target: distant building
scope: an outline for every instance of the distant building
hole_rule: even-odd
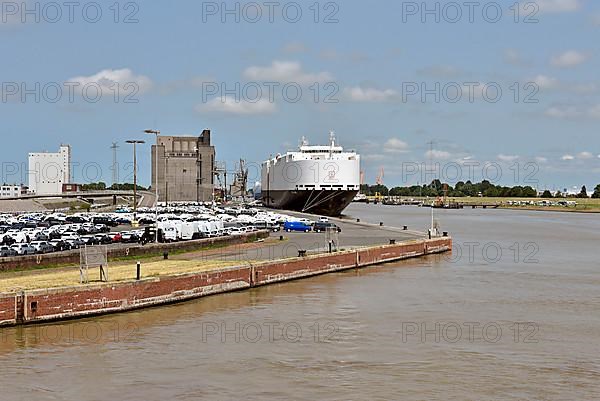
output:
[[[68,193],[81,192],[81,188],[82,188],[81,184],[77,184],[74,183],[70,184],[63,184],[62,187],[62,193]]]
[[[22,191],[22,187],[19,185],[9,185],[5,184],[1,186],[0,187],[0,198],[17,198],[21,196]]]
[[[50,195],[61,194],[63,185],[71,182],[71,149],[69,145],[61,145],[57,153],[44,152],[42,153],[29,153],[29,167],[28,171],[29,181],[29,192],[33,194],[42,195]]]
[[[211,135],[210,130],[204,130],[200,136],[158,136],[158,160],[156,160],[157,145],[153,145],[151,150],[152,166],[152,181],[153,191],[156,181],[155,175],[158,168],[158,189],[160,202],[185,201],[194,201],[201,202],[213,200],[214,181],[215,149],[211,144]]]

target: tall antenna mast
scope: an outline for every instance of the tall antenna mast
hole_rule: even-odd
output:
[[[335,131],[331,130],[329,133],[330,139],[330,157],[331,157],[333,153],[333,149],[335,145]]]
[[[117,150],[119,147],[117,143],[118,142],[113,142],[111,147],[110,148],[113,152],[112,173],[112,184],[118,184],[119,178],[118,169]]]

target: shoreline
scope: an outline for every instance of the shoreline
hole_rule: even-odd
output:
[[[577,209],[565,207],[554,207],[532,206],[514,206],[502,205],[482,207],[482,206],[475,204],[463,204],[463,209],[471,209],[473,205],[477,209],[505,210],[528,211],[551,212],[592,214],[596,213],[600,213],[600,208],[581,209]],[[400,207],[407,206],[420,207],[416,205],[404,205],[380,204],[378,205]],[[461,210],[454,208],[440,208],[437,210]],[[363,202],[355,202],[358,203],[365,203]]]
[[[600,213],[600,209],[579,210],[566,208],[537,207],[530,207],[522,206],[524,207],[506,206],[501,206],[496,209],[516,210],[525,211],[553,212],[570,213],[579,213],[586,214],[593,213]]]

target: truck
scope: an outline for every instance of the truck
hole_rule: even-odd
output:
[[[191,240],[194,238],[195,228],[193,223],[187,222],[181,222],[177,224],[177,226],[180,240]]]
[[[170,221],[160,221],[158,224],[158,229],[162,231],[164,235],[164,242],[173,242],[178,240],[178,231],[174,222]]]

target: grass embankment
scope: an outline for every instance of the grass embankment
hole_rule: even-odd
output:
[[[128,256],[109,261],[108,273],[109,284],[134,280],[136,275],[136,267],[137,261],[142,261],[142,278],[162,276],[177,274],[209,271],[221,268],[244,264],[246,262],[239,260],[223,260],[223,258],[239,252],[244,252],[252,248],[261,247],[278,242],[274,239],[268,239],[262,242],[251,242],[233,245],[221,244],[215,244],[207,245],[193,251],[175,250],[168,253],[174,259],[164,260],[161,253],[138,256]],[[51,267],[40,267],[33,270],[23,270],[0,273],[0,293],[28,290],[73,286],[82,286],[87,284],[80,284],[80,278],[79,267],[71,265],[65,266],[56,265]],[[99,268],[90,268],[88,274],[91,284],[98,283],[99,273]]]
[[[70,286],[85,286],[89,284],[81,284],[79,267],[73,267],[44,272],[39,271],[23,273],[0,273],[0,293],[4,293],[25,290],[43,289]],[[142,263],[141,268],[142,278],[164,276],[184,273],[203,272],[231,266],[240,265],[240,261],[206,260],[161,260]],[[132,281],[136,279],[136,263],[122,263],[108,265],[108,285],[121,282]],[[99,283],[99,268],[90,268],[88,274],[91,284]]]

